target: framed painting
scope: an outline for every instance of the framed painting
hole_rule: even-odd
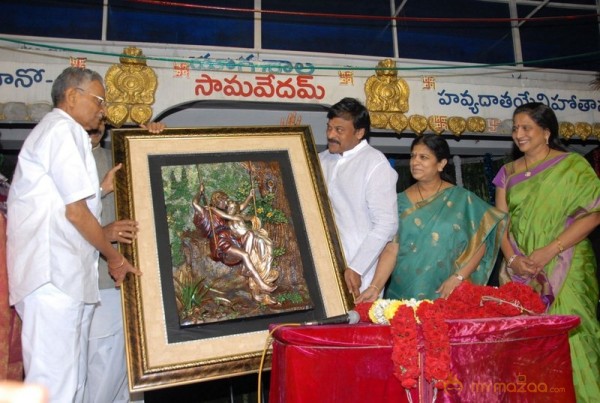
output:
[[[139,224],[138,237],[132,245],[120,245],[125,256],[144,273],[141,277],[129,276],[122,287],[125,334],[130,391],[141,391],[258,372],[269,336],[268,329],[271,324],[300,323],[346,313],[352,303],[343,281],[344,259],[325,187],[311,130],[308,126],[263,127],[224,127],[168,129],[158,135],[139,129],[116,129],[112,137],[114,161],[124,165],[117,175],[116,186],[117,217],[135,219]],[[264,369],[269,369],[271,354],[267,351]]]

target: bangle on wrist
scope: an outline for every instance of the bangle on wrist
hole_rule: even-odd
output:
[[[121,268],[125,263],[125,258],[123,257],[121,262],[120,265],[116,266],[117,267],[112,267],[109,265],[108,264],[109,269],[112,269],[113,270]]]
[[[465,278],[461,275],[459,273],[455,273],[454,275],[459,281],[463,281]]]
[[[380,292],[381,291],[379,287],[375,286],[374,284],[370,284],[367,288],[373,288],[377,290],[377,292]]]
[[[557,242],[557,247],[558,245],[559,253],[557,254],[560,254],[564,252],[564,248],[562,244],[562,243],[558,237],[554,240]]]
[[[514,254],[508,259],[507,264],[507,268],[512,268],[511,266],[515,259],[516,259],[517,255],[515,254]]]

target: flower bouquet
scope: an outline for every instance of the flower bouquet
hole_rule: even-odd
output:
[[[498,288],[494,287],[475,285],[469,282],[464,282],[446,299],[441,298],[434,300],[398,300],[380,299],[374,302],[358,304],[355,309],[360,315],[361,321],[389,325],[393,340],[392,359],[394,363],[394,374],[400,381],[407,393],[408,400],[412,402],[409,390],[417,386],[421,367],[426,381],[434,388],[434,402],[437,390],[445,388],[445,383],[450,373],[450,344],[446,319],[469,319],[516,316],[524,314],[541,314],[545,312],[546,306],[540,296],[526,285],[514,282],[508,283]],[[419,346],[419,336],[424,341]]]

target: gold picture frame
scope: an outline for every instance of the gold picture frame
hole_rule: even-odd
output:
[[[270,325],[282,323],[298,323],[346,313],[352,304],[343,281],[344,259],[322,175],[310,126],[258,127],[169,128],[156,135],[140,129],[116,129],[111,133],[114,163],[124,163],[116,178],[116,206],[118,219],[130,218],[139,222],[139,233],[133,245],[120,245],[122,253],[144,273],[138,277],[129,275],[122,287],[122,296],[129,385],[131,392],[150,390],[258,372]],[[253,215],[263,214],[263,219],[279,214],[282,218],[276,223],[263,222],[278,255],[272,262],[277,274],[268,280],[278,288],[273,291],[253,291],[243,265],[227,266],[207,258],[211,238],[198,236],[193,204],[200,182],[208,194],[227,186],[234,194],[233,184],[250,186],[254,201]],[[270,368],[269,352],[263,369]],[[267,208],[257,207],[257,199]]]

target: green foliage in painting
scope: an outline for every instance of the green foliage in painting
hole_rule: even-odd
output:
[[[174,278],[176,289],[176,297],[181,305],[182,309],[181,316],[184,317],[190,314],[196,306],[200,306],[210,288],[210,287],[204,284],[204,279],[200,279],[196,280],[190,279],[181,280],[174,276]]]
[[[303,298],[301,294],[297,292],[285,292],[287,293],[283,293],[279,294],[275,297],[278,302],[283,303],[287,301],[297,304],[302,302]]]
[[[260,196],[259,192],[256,192],[256,199],[255,203],[251,203],[249,207],[249,213],[258,216],[262,223],[267,223],[280,224],[287,223],[288,219],[282,211],[273,207],[273,203],[275,196],[273,193],[268,193],[264,196]],[[251,185],[249,181],[248,183],[243,183],[238,187],[237,192],[233,195],[233,199],[240,201],[245,199],[249,193]]]

